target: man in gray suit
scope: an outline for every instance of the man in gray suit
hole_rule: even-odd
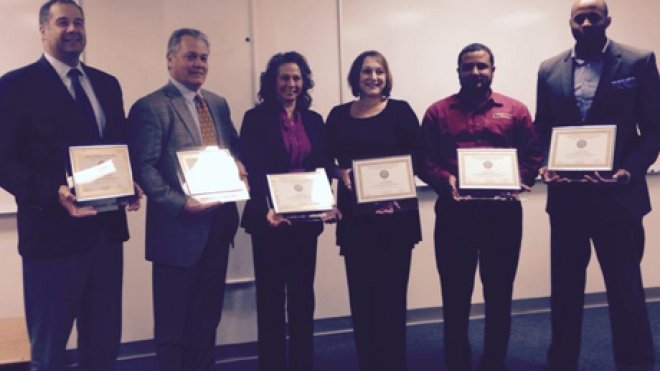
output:
[[[547,149],[552,127],[583,125],[616,125],[616,137],[613,171],[605,173],[584,173],[580,182],[569,182],[567,175],[542,169],[541,173],[548,186],[547,210],[551,225],[551,275],[552,341],[548,354],[548,363],[552,370],[573,371],[578,369],[586,268],[590,259],[592,241],[605,279],[612,330],[615,362],[618,370],[652,370],[654,362],[654,352],[640,268],[644,247],[643,216],[651,210],[645,172],[656,159],[660,142],[660,83],[654,54],[614,42],[606,37],[606,30],[611,21],[605,0],[577,0],[572,7],[570,24],[576,43],[574,48],[544,62],[540,68],[538,78],[536,125]]]
[[[155,337],[159,370],[212,370],[214,364],[213,353],[217,328],[221,316],[229,247],[233,240],[238,224],[238,215],[235,203],[201,203],[185,195],[178,176],[176,151],[205,145],[217,145],[236,154],[238,137],[231,120],[228,106],[224,98],[201,88],[208,71],[209,43],[205,34],[196,29],[180,29],[173,32],[168,43],[167,59],[170,81],[163,87],[137,101],[130,110],[129,117],[131,131],[130,140],[136,175],[147,196],[146,247],[146,258],[153,262],[153,289]]]

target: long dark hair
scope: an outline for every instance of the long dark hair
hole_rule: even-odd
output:
[[[311,70],[304,56],[297,52],[293,51],[283,53],[279,53],[270,58],[265,71],[260,75],[260,88],[258,92],[259,102],[266,105],[278,105],[280,104],[277,98],[276,87],[276,82],[280,66],[287,63],[293,63],[297,64],[301,72],[303,83],[302,89],[296,101],[296,107],[300,109],[307,109],[311,106],[312,100],[309,91],[314,85]]]

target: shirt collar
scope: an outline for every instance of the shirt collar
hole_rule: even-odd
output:
[[[170,78],[170,82],[178,89],[181,94],[187,101],[192,102],[194,103],[194,99],[197,94],[201,94],[201,89],[197,91],[190,90],[190,89],[176,80],[172,78]]]
[[[574,46],[571,50],[571,58],[579,65],[583,65],[586,61],[587,60],[577,58],[576,51],[576,46]],[[607,39],[606,42],[603,47],[600,55],[593,59],[602,58],[610,44],[610,39]]]
[[[55,70],[62,80],[68,79],[68,72],[73,69],[79,70],[83,76],[86,76],[85,72],[82,67],[80,60],[75,67],[72,67],[52,56],[46,52],[44,52],[44,56],[51,65]]]

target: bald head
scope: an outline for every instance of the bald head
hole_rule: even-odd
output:
[[[571,16],[573,16],[574,12],[579,9],[591,8],[600,10],[605,16],[608,16],[608,8],[607,4],[605,0],[576,0],[573,4],[571,8]]]
[[[576,41],[576,50],[579,55],[586,58],[593,57],[600,53],[607,41],[606,30],[609,26],[611,22],[611,18],[608,14],[608,9],[605,0],[576,0],[571,9],[571,17],[569,22],[573,36]]]

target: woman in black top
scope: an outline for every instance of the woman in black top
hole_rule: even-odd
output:
[[[245,113],[240,133],[241,153],[248,175],[251,199],[246,203],[241,224],[252,239],[257,301],[259,367],[260,371],[311,371],[313,367],[313,343],[314,281],[317,245],[317,238],[323,229],[322,222],[293,224],[283,216],[276,214],[269,204],[269,191],[266,175],[271,174],[314,170],[320,167],[325,168],[327,161],[322,116],[309,109],[312,100],[308,90],[313,87],[310,69],[304,57],[295,51],[273,55],[268,63],[266,71],[262,73],[259,94],[260,104]],[[289,342],[287,347],[287,319]]]
[[[348,78],[353,93],[358,99],[352,102],[334,107],[327,120],[329,154],[336,160],[338,167],[335,172],[340,181],[338,188],[338,206],[343,216],[337,227],[337,243],[345,260],[355,338],[361,371],[383,370],[402,371],[406,368],[405,352],[406,297],[412,249],[421,239],[421,231],[416,199],[380,202],[366,205],[356,203],[351,170],[352,160],[411,154],[415,168],[419,168],[421,141],[421,136],[418,119],[407,102],[389,98],[392,86],[392,79],[385,57],[377,51],[368,51],[359,55],[353,63]]]

